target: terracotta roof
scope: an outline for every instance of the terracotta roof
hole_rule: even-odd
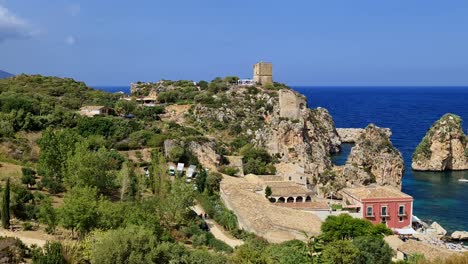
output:
[[[344,193],[353,196],[361,200],[365,199],[382,198],[413,198],[409,195],[408,195],[393,187],[387,186],[383,186],[369,185],[371,186],[352,188],[346,188],[341,191]]]
[[[265,182],[265,184],[271,188],[272,192],[272,196],[276,197],[280,196],[289,197],[287,196],[306,195],[313,195],[312,191],[304,187],[293,182]]]
[[[82,110],[89,111],[96,110],[100,110],[106,107],[104,106],[95,106],[91,105],[89,106],[84,106],[79,109]]]

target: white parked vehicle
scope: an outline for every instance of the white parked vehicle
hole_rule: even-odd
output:
[[[195,165],[190,165],[187,171],[186,176],[187,178],[191,178],[195,177],[195,173],[196,167]]]
[[[181,175],[183,174],[185,165],[184,163],[178,163],[177,166],[177,173]]]
[[[174,176],[175,174],[175,170],[174,166],[170,166],[169,169],[169,175]]]

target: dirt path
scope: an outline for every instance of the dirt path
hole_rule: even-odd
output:
[[[42,233],[34,231],[21,231],[15,232],[4,230],[0,230],[0,236],[13,237],[20,239],[25,245],[30,246],[34,244],[35,244],[41,247],[45,245],[45,244],[48,240],[52,240]]]
[[[204,219],[207,224],[211,233],[213,234],[215,238],[224,242],[230,246],[234,248],[243,244],[244,242],[241,240],[232,237],[227,235],[224,231],[222,227],[217,224],[214,220],[210,219]],[[191,208],[199,215],[203,212],[204,212],[203,208],[199,205],[196,205]]]

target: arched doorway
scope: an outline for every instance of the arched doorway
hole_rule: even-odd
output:
[[[294,202],[294,198],[292,197],[288,197],[287,199],[287,203],[293,203]]]
[[[297,197],[296,198],[296,202],[303,202],[303,197],[299,196]]]
[[[283,197],[279,197],[277,201],[277,203],[285,203],[285,198]]]
[[[310,196],[307,196],[305,200],[305,202],[311,202],[312,200]]]

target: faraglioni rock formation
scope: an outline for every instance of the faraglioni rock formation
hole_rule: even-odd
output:
[[[417,147],[412,157],[412,170],[429,171],[460,170],[468,170],[468,136],[464,134],[462,127],[462,119],[458,116],[450,113],[445,115],[435,122]]]
[[[327,110],[323,108],[311,109],[307,108],[307,103],[305,97],[291,90],[285,89],[279,91],[278,106],[268,119],[264,127],[256,132],[256,137],[257,144],[264,146],[269,153],[278,157],[280,162],[292,163],[304,168],[305,173],[310,175],[310,177],[315,177],[327,170],[331,169],[332,165],[330,158],[330,153],[334,153],[339,151],[340,140],[335,127],[333,119]]]
[[[370,123],[356,141],[356,145],[352,148],[346,164],[343,169],[343,175],[346,179],[347,183],[351,185],[367,185],[373,183],[380,185],[388,185],[401,188],[401,182],[404,170],[404,162],[401,154],[392,144],[390,140],[391,133],[388,129],[380,128]]]

